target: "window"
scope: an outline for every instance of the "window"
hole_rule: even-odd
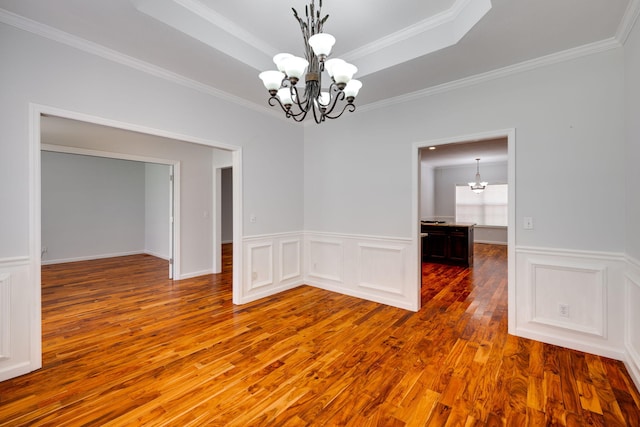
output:
[[[508,184],[489,184],[482,193],[475,193],[471,191],[468,185],[456,185],[456,222],[465,222],[476,223],[477,225],[500,226],[508,226]]]

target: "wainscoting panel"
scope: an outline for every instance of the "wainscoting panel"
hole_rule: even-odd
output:
[[[251,270],[250,289],[255,289],[260,287],[272,285],[273,283],[273,243],[269,242],[264,243],[253,243],[247,245],[248,253],[248,265],[251,266]]]
[[[301,258],[302,254],[301,249],[301,243],[300,239],[289,239],[280,241],[280,282],[301,277],[301,268],[302,262]]]
[[[516,252],[516,283],[515,300],[516,334],[522,336],[558,345],[623,360],[624,356],[624,309],[625,293],[623,277],[626,265],[623,254],[517,247]]]
[[[303,283],[302,264],[303,256],[302,249],[303,233],[282,233],[276,234],[247,237],[243,239],[243,252],[245,261],[242,267],[242,280],[241,289],[242,295],[239,296],[239,303],[245,303],[299,286]]]
[[[336,239],[326,239],[311,237],[308,239],[309,276],[341,283],[343,282],[343,273],[344,253],[343,242]]]
[[[0,259],[0,381],[30,372],[41,367],[41,350],[40,299],[40,292],[39,273],[36,278],[30,273],[35,269],[29,257],[18,257],[20,258]]]
[[[598,336],[605,337],[606,312],[606,304],[607,298],[605,278],[606,274],[606,267],[602,266],[594,268],[583,266],[567,264],[550,264],[530,259],[528,268],[531,272],[531,321],[538,323],[569,329]]]
[[[635,382],[636,386],[640,389],[640,262],[631,258],[628,262],[628,267],[625,279],[626,291],[626,305],[625,310],[626,314],[625,324],[626,322],[625,347],[627,355],[626,362],[629,371]]]
[[[358,270],[360,278],[357,286],[374,290],[378,290],[400,295],[402,295],[404,284],[406,280],[404,268],[405,248],[401,246],[393,245],[374,245],[361,243],[357,245],[359,250],[358,256],[359,262]]]
[[[419,278],[418,271],[417,250],[412,239],[394,238],[313,232],[307,232],[305,236],[305,283],[320,288],[405,309],[416,311],[419,304],[416,283]]]
[[[8,359],[10,354],[10,337],[11,331],[10,324],[11,326],[10,316],[11,312],[10,295],[10,281],[11,275],[7,273],[2,273],[0,276],[0,360]]]

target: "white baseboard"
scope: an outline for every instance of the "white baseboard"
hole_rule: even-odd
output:
[[[131,251],[129,252],[124,252],[105,254],[100,254],[78,257],[60,259],[42,260],[40,264],[44,265],[57,264],[73,262],[82,261],[95,260],[109,258],[125,256],[145,254],[145,251]]]
[[[175,279],[177,280],[181,280],[193,278],[195,277],[207,275],[214,274],[213,269],[206,269],[208,270],[204,270],[193,272],[185,273],[181,274],[179,278]]]
[[[500,241],[496,241],[480,240],[476,239],[475,238],[474,243],[485,244],[501,245],[505,246],[509,244],[506,242]]]
[[[153,251],[147,250],[145,250],[144,253],[148,255],[154,256],[154,257],[162,259],[168,261],[170,260],[170,256],[168,255],[158,253]]]
[[[625,362],[630,375],[636,386],[640,391],[640,291],[640,262],[633,258],[627,256],[627,270],[625,279],[626,285],[626,296],[625,319],[625,341],[626,357]]]

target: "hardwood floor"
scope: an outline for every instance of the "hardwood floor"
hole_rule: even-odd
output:
[[[0,384],[0,426],[139,426],[328,426],[337,425],[360,426],[548,426],[640,426],[640,397],[621,362],[507,335],[506,247],[477,244],[474,269],[423,264],[423,309],[414,313],[305,286],[243,306],[232,306],[230,246],[225,248],[224,273],[175,282],[166,279],[166,262],[144,255],[43,267],[42,278],[44,368],[40,370]]]

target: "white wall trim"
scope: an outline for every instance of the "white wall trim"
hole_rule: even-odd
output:
[[[621,42],[619,43],[625,44],[634,26],[638,22],[638,18],[640,15],[640,0],[631,0],[627,8],[616,33],[615,38]]]
[[[273,242],[255,242],[247,244],[248,254],[247,261],[247,265],[256,266],[260,264],[266,265],[262,268],[256,269],[252,269],[250,278],[249,279],[249,290],[251,291],[274,284],[273,265]]]
[[[30,359],[25,368],[11,368],[11,376],[18,372],[23,373],[40,368],[42,364],[41,317],[41,203],[41,138],[40,119],[42,115],[50,115],[163,137],[231,151],[234,177],[233,187],[234,199],[234,241],[240,242],[242,238],[242,222],[243,218],[242,201],[243,194],[242,183],[242,151],[241,147],[206,139],[119,121],[45,105],[30,103],[29,108],[29,226],[30,254],[29,279],[26,285],[29,289],[30,325],[29,324]],[[242,283],[243,253],[239,245],[234,245],[233,281],[233,302],[237,303],[244,298],[236,293],[242,292]],[[180,247],[180,233],[178,213],[174,212],[175,220],[175,236],[174,247],[177,252]],[[174,277],[186,278],[188,275],[178,276],[179,266],[174,264]],[[174,176],[179,177],[179,162],[174,167]],[[174,203],[180,206],[180,199],[176,193]],[[188,274],[210,274],[212,271]],[[180,186],[179,181],[175,180],[173,185]],[[5,16],[0,9],[0,20]]]
[[[260,113],[286,120],[280,111],[276,111],[249,101],[239,97],[168,70],[79,37],[16,14],[0,8],[0,22],[45,38],[71,47],[142,72],[215,97],[222,100],[233,103]]]
[[[302,271],[303,253],[300,239],[282,239],[279,243],[280,273],[279,281],[282,282],[298,278],[302,276]],[[292,263],[287,263],[287,255],[289,252],[285,248],[293,246],[293,254],[296,258],[296,262]],[[288,272],[290,268],[292,271]]]
[[[516,333],[517,336],[563,347],[597,355],[623,361],[625,360],[625,352],[618,347],[613,347],[604,343],[598,344],[591,342],[587,342],[578,338],[572,337],[558,337],[557,335],[536,330],[525,327],[518,326]]]
[[[419,299],[420,285],[416,276],[414,239],[377,236],[352,235],[340,233],[314,232],[304,232],[304,283],[318,288],[413,311],[419,310]]]
[[[40,340],[36,345],[36,349],[29,348],[28,355],[19,353],[24,347],[25,342],[31,342],[36,332],[39,340],[41,327],[40,323],[34,324],[39,319],[40,313],[26,313],[30,316],[25,316],[24,310],[15,310],[9,299],[17,293],[24,293],[29,296],[29,303],[40,298],[39,286],[30,281],[34,262],[30,257],[22,256],[18,257],[9,257],[0,259],[0,382],[29,372],[42,367],[42,362],[40,352],[35,352],[41,348]]]
[[[304,257],[302,244],[304,233],[300,231],[249,236],[243,239],[240,245],[234,242],[234,254],[237,249],[245,254],[246,262],[241,273],[242,277],[237,286],[243,288],[237,293],[238,299],[233,303],[242,304],[300,286],[305,282],[300,266]]]
[[[621,360],[627,360],[624,344],[628,326],[628,315],[621,308],[625,307],[625,296],[624,277],[627,263],[623,254],[612,252],[601,252],[551,248],[527,247],[516,247],[517,285],[515,292],[516,323],[513,334],[524,337]],[[560,314],[559,304],[568,304],[570,314],[567,318]]]
[[[517,185],[516,178],[516,128],[507,128],[457,136],[447,137],[434,140],[415,142],[412,148],[412,233],[415,252],[411,259],[413,264],[414,278],[416,285],[416,296],[419,309],[420,305],[420,293],[421,275],[419,255],[420,247],[420,150],[432,146],[494,139],[499,138],[507,138],[508,165],[507,180],[509,185],[508,204],[509,214],[507,232],[508,256],[508,323],[509,333],[514,333],[516,324],[516,262],[515,258],[516,226],[516,189]]]
[[[621,47],[621,44],[615,37],[555,53],[498,69],[430,87],[421,90],[357,107],[356,114],[383,108],[416,100],[442,93],[480,84],[493,80],[533,70],[555,64]]]
[[[11,342],[10,338],[12,329],[11,326],[11,273],[0,273],[0,360],[5,360],[11,358]]]
[[[568,257],[579,259],[608,260],[608,261],[623,262],[625,261],[625,257],[624,253],[578,250],[557,248],[535,247],[519,246],[515,248],[517,253],[525,253],[533,255],[544,255]]]
[[[640,261],[627,256],[627,270],[625,274],[625,338],[624,336],[626,354],[625,363],[632,378],[637,388],[640,389]]]
[[[606,338],[607,332],[606,326],[607,322],[607,299],[606,266],[595,266],[580,264],[573,262],[544,261],[529,257],[527,261],[527,267],[531,275],[529,292],[530,322],[563,328],[596,336]],[[595,318],[593,324],[587,325],[568,320],[564,321],[544,314],[539,311],[545,307],[538,307],[537,282],[538,271],[545,270],[556,273],[580,274],[592,278],[597,297],[589,308]]]
[[[139,255],[147,253],[145,250],[140,250],[138,251],[131,251],[112,253],[90,255],[78,257],[59,259],[53,259],[45,260],[41,261],[41,265],[51,265],[74,262],[95,260],[135,255]]]
[[[281,112],[246,100],[213,87],[175,73],[65,32],[21,16],[0,8],[0,22],[103,58],[126,66],[141,72],[149,74],[241,106],[283,120],[287,120]],[[621,25],[615,37],[555,53],[531,60],[435,86],[400,96],[359,106],[355,113],[370,111],[419,99],[445,92],[482,83],[510,75],[519,73],[620,47],[628,36],[639,13],[638,0],[632,0]],[[309,120],[302,125],[310,125]]]

